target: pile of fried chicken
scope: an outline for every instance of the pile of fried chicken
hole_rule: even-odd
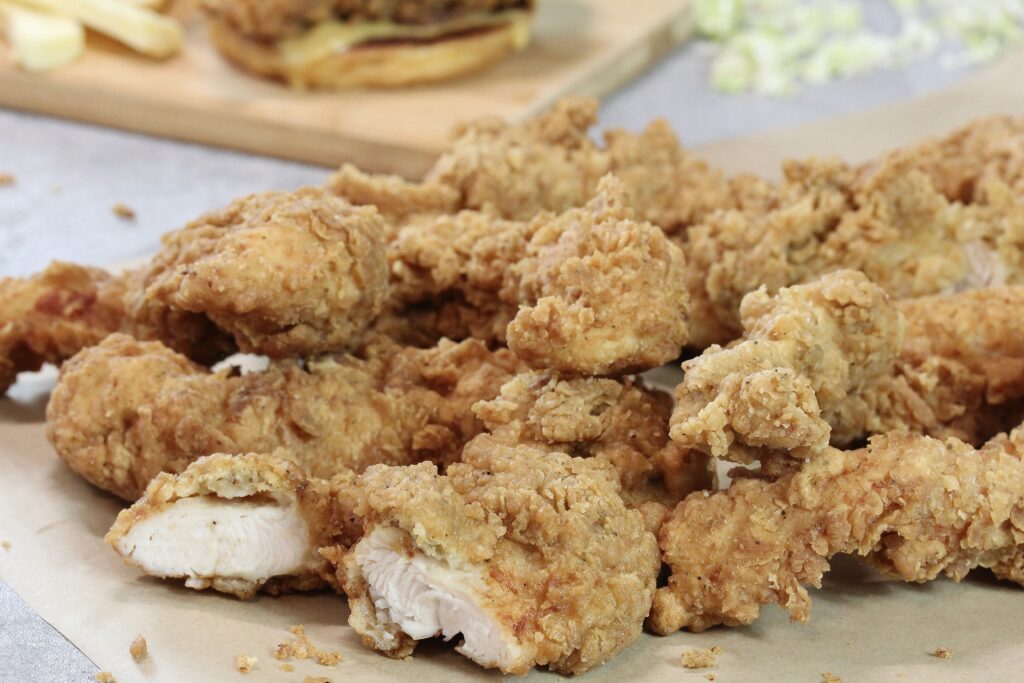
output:
[[[782,182],[727,176],[685,152],[664,122],[637,134],[615,130],[599,146],[587,135],[597,112],[591,101],[569,100],[522,126],[488,120],[469,125],[421,183],[342,167],[321,187],[251,195],[163,237],[163,249],[143,267],[118,273],[58,262],[34,277],[0,282],[0,385],[48,362],[62,365],[47,411],[47,437],[67,466],[92,484],[129,502],[106,537],[110,545],[141,572],[237,595],[330,587],[348,596],[349,622],[369,647],[394,657],[407,657],[422,638],[460,639],[456,650],[481,665],[519,674],[541,665],[563,673],[583,673],[633,643],[645,627],[658,634],[751,623],[765,604],[778,604],[802,622],[833,555],[852,554],[902,581],[959,580],[979,566],[1008,581],[1024,583],[1024,427],[1024,325],[1024,120],[998,116],[862,165],[815,159],[785,163]],[[682,359],[683,378],[672,396],[648,385],[639,373]],[[243,371],[226,359],[237,351],[266,357],[260,369]],[[717,461],[732,463],[728,484],[714,476]]]

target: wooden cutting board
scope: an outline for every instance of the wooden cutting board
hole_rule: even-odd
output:
[[[566,94],[606,95],[652,65],[690,35],[690,0],[540,0],[533,43],[527,50],[475,76],[443,84],[391,91],[350,91],[338,93],[302,93],[240,73],[224,61],[207,38],[202,18],[194,11],[184,13],[188,41],[182,54],[166,62],[150,61],[92,34],[86,54],[77,63],[45,75],[29,74],[15,68],[8,52],[0,47],[0,105],[153,134],[332,166],[348,160],[367,170],[393,172],[414,177],[422,174],[446,145],[453,125],[488,114],[516,121],[527,118]]]

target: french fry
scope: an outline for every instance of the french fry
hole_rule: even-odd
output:
[[[180,24],[175,20],[123,0],[16,0],[21,4],[57,14],[76,18],[89,28],[115,39],[143,54],[158,58],[168,57],[180,49],[183,42],[183,31]]]
[[[74,19],[35,11],[15,4],[9,0],[0,0],[0,26],[11,47],[16,64],[29,71],[44,71],[65,65],[74,61],[84,50],[85,38],[83,25]]]

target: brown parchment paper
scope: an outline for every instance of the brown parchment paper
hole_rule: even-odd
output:
[[[122,504],[90,487],[64,468],[44,438],[44,409],[54,372],[23,377],[10,399],[0,400],[0,540],[11,543],[7,550],[0,549],[0,576],[37,612],[119,682],[253,681],[301,681],[307,676],[323,676],[335,682],[393,681],[450,682],[502,678],[499,674],[484,672],[442,644],[424,643],[411,661],[391,661],[365,650],[348,626],[345,600],[329,593],[258,598],[248,603],[139,576],[101,542]],[[1024,680],[1024,591],[980,573],[958,585],[944,579],[919,586],[885,581],[851,561],[839,561],[821,591],[816,591],[809,625],[789,624],[783,611],[769,606],[753,626],[660,638],[648,635],[606,665],[584,676],[584,681],[703,681],[709,672],[719,681],[820,681],[826,671],[850,681],[963,681]],[[1000,112],[1024,114],[1024,54],[1020,52],[956,89],[880,110],[706,148],[704,156],[732,172],[749,171],[775,176],[781,158],[837,154],[856,161],[927,135],[944,133],[978,115]],[[333,669],[300,660],[288,674],[272,656],[277,644],[291,637],[288,627],[303,623],[319,648],[341,651],[345,659]],[[686,671],[679,663],[683,650],[716,645],[725,650],[714,670]],[[130,659],[129,643],[139,633],[147,638],[150,656],[139,664]],[[259,659],[251,673],[237,673],[233,662],[240,653]],[[939,646],[953,651],[952,659],[939,659],[932,654]],[[535,672],[527,680],[555,680],[553,673]],[[663,372],[659,378],[671,384],[673,375]]]

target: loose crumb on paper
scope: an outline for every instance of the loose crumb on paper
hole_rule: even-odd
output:
[[[299,659],[303,660],[313,658],[320,664],[324,666],[334,666],[343,659],[339,651],[330,652],[321,650],[314,645],[309,637],[305,632],[303,625],[294,625],[289,629],[297,638],[278,644],[274,657],[279,660]]]
[[[148,645],[146,640],[142,635],[138,635],[131,643],[129,648],[132,658],[137,661],[143,659],[148,653]]]
[[[950,659],[953,655],[952,651],[944,647],[937,647],[933,653],[933,656],[940,659]]]
[[[714,673],[708,673],[704,676],[706,680],[711,681],[715,681],[716,677]]]
[[[113,213],[124,220],[134,220],[136,217],[136,212],[130,207],[123,203],[116,203],[112,208]]]
[[[842,683],[841,677],[836,674],[829,672],[823,672],[822,675],[822,683]]]
[[[236,658],[236,667],[239,672],[244,673],[249,673],[259,660],[255,657],[244,655],[238,655]]]
[[[316,677],[308,676],[303,679],[303,683],[332,683],[332,681],[325,677]]]
[[[722,648],[716,646],[709,649],[698,649],[688,650],[683,653],[681,661],[682,665],[687,669],[710,668],[715,666],[718,658],[722,652]]]
[[[4,173],[0,172],[0,187],[15,185],[16,179],[14,175],[8,173]]]
[[[294,668],[292,664],[286,662],[282,666],[282,671],[287,672],[291,672],[295,669]]]
[[[13,544],[9,541],[3,540],[5,541],[0,541],[0,547],[2,547],[5,551],[9,551]]]
[[[111,672],[105,671],[101,671],[95,675],[95,680],[98,683],[116,683],[115,679]]]

